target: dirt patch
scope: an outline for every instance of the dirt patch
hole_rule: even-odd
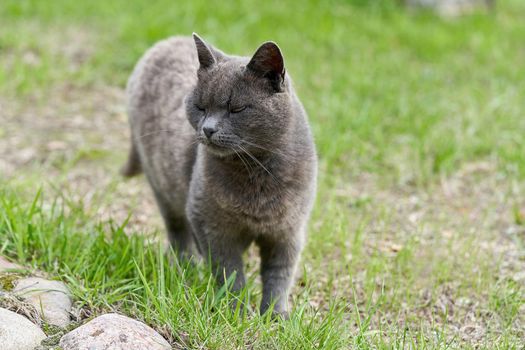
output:
[[[22,104],[17,101],[0,101],[1,110],[0,119],[1,130],[0,147],[0,172],[5,179],[17,182],[31,181],[36,186],[44,186],[44,191],[57,195],[64,194],[74,201],[82,202],[87,212],[99,215],[102,221],[111,218],[116,222],[123,222],[130,214],[129,231],[151,232],[162,227],[153,199],[145,180],[142,176],[127,181],[117,173],[127,154],[129,139],[129,128],[124,107],[124,93],[122,88],[99,86],[87,90],[73,86],[62,86],[51,93],[50,98],[44,101],[36,99],[35,103]]]

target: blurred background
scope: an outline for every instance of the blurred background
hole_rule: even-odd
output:
[[[344,346],[351,335],[362,334],[365,344],[379,344],[375,336],[384,332],[394,340],[407,326],[416,338],[438,347],[450,341],[455,347],[493,347],[502,343],[518,349],[525,338],[524,300],[525,266],[525,0],[407,0],[247,1],[31,0],[1,0],[0,9],[0,198],[26,205],[42,187],[50,198],[60,196],[80,205],[83,214],[76,222],[91,220],[122,222],[131,214],[126,231],[162,235],[162,225],[144,178],[123,181],[116,173],[127,155],[128,133],[124,88],[128,77],[140,56],[155,42],[172,35],[190,35],[195,31],[211,44],[230,54],[250,56],[261,43],[271,39],[280,45],[290,75],[310,117],[320,158],[318,203],[311,222],[310,237],[301,268],[303,272],[295,292],[298,305],[328,315],[330,300],[340,301],[342,332],[335,332]],[[0,252],[56,270],[39,247],[28,245],[27,255],[12,248],[8,240]],[[77,277],[73,258],[68,269],[58,268]],[[366,334],[362,332],[361,316],[367,323]],[[190,342],[202,342],[198,332]]]
[[[2,29],[0,36],[0,89],[4,101],[55,101],[65,94],[100,92],[99,86],[121,89],[134,65],[143,52],[156,41],[174,34],[189,35],[194,31],[226,52],[249,56],[262,41],[275,40],[283,48],[288,68],[311,117],[321,155],[327,166],[336,169],[345,164],[345,171],[387,171],[401,181],[423,181],[437,173],[448,172],[464,162],[490,157],[510,171],[523,174],[524,154],[523,131],[524,45],[523,3],[518,0],[509,0],[496,5],[484,0],[413,0],[399,1],[379,0],[315,1],[259,4],[251,1],[221,3],[157,1],[153,4],[142,1],[122,1],[77,3],[68,1],[5,1],[0,6]],[[72,99],[67,105],[87,104],[88,95]],[[91,101],[93,112],[109,106],[102,101]],[[107,122],[115,118],[110,115],[103,117]],[[33,107],[41,107],[41,103],[32,102]]]

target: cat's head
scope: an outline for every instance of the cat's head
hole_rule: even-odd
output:
[[[269,152],[273,152],[288,130],[292,116],[291,97],[289,91],[289,81],[286,76],[283,57],[278,46],[272,42],[263,43],[251,58],[245,57],[229,56],[205,43],[205,42],[194,33],[193,37],[200,66],[197,73],[198,81],[194,89],[188,96],[186,100],[187,115],[190,123],[195,130],[199,141],[205,145],[207,150],[217,156],[233,155],[237,152],[242,154],[247,150],[250,154]]]

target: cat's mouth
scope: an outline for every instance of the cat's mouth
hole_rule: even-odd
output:
[[[231,144],[227,144],[211,139],[200,137],[198,137],[198,141],[205,146],[207,150],[211,153],[215,155],[224,157],[235,153],[235,146]]]

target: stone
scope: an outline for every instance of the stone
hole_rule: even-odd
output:
[[[519,271],[521,272],[516,272],[512,277],[512,279],[516,282],[525,284],[525,271]]]
[[[493,10],[495,4],[495,0],[405,0],[405,2],[409,7],[418,8],[425,8],[434,10],[440,15],[446,17],[455,17],[473,12],[477,10],[484,9]]]
[[[0,273],[4,272],[8,272],[12,270],[23,270],[25,269],[21,266],[17,264],[11,262],[2,256],[0,256]]]
[[[69,290],[62,282],[56,281],[52,281],[36,277],[31,277],[18,280],[13,293],[35,307],[44,321],[52,325],[63,327],[67,326],[70,322],[70,312],[72,307],[72,303]]]
[[[32,350],[39,346],[42,340],[46,338],[46,336],[40,328],[31,322],[25,317],[8,310],[0,308],[0,344],[2,350]]]
[[[138,350],[167,350],[172,348],[168,342],[158,333],[144,323],[134,320],[128,317],[116,314],[105,314],[94,319],[66,334],[61,339],[59,345],[63,350],[127,350],[131,349]]]

